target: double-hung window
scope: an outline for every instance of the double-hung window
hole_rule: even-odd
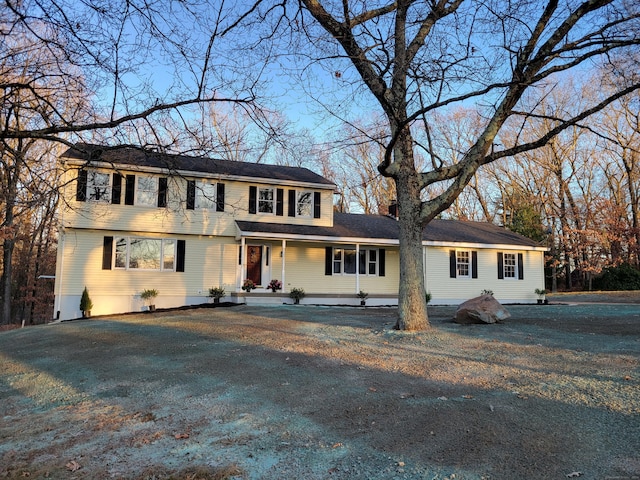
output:
[[[498,268],[498,279],[523,280],[524,278],[524,258],[523,253],[503,252],[498,252],[497,258]]]
[[[355,248],[335,248],[333,251],[333,274],[356,274],[356,252]]]
[[[503,260],[503,264],[504,278],[507,279],[513,279],[517,278],[517,267],[516,254],[512,253],[504,253]]]
[[[139,175],[136,178],[137,183],[136,188],[136,205],[149,206],[153,207],[157,206],[158,198],[158,178],[156,177]]]
[[[463,278],[478,279],[478,252],[473,250],[449,250],[450,266],[450,278]]]
[[[260,213],[267,213],[272,214],[275,212],[274,205],[274,188],[267,188],[261,187],[258,188],[257,211]]]
[[[470,264],[471,265],[470,251],[461,251],[456,251],[456,263],[457,277],[465,277],[469,279],[471,272]]]
[[[378,270],[378,249],[359,249],[359,273],[367,275],[376,275]]]
[[[111,175],[108,173],[104,173],[93,170],[89,170],[87,173],[86,188],[86,198],[90,201],[110,203],[111,199],[111,190],[110,181]]]
[[[202,182],[198,181],[196,185],[195,194],[195,208],[202,209],[207,209],[216,210],[217,204],[216,184],[214,183]]]
[[[309,191],[297,191],[296,214],[297,217],[307,217],[311,218],[313,215],[313,192]]]

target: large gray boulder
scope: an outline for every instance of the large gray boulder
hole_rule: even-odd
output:
[[[510,313],[491,295],[483,295],[470,299],[458,306],[454,319],[455,323],[466,324],[486,323],[490,324],[505,320],[511,317]]]

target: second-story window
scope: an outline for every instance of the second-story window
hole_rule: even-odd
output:
[[[87,173],[86,196],[87,200],[92,201],[109,203],[111,200],[110,174],[96,171],[88,171]]]
[[[136,197],[136,205],[149,206],[157,206],[158,196],[158,178],[147,176],[137,176]]]
[[[204,209],[208,209],[215,210],[217,206],[216,184],[209,183],[205,182],[197,182],[195,192],[195,208]]]
[[[267,188],[260,187],[258,190],[258,213],[268,213],[272,214],[275,212],[274,205],[274,188]]]
[[[301,191],[297,193],[296,216],[301,217],[312,217],[313,213],[313,192],[307,191]]]

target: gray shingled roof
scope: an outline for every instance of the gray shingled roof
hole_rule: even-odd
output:
[[[332,182],[306,168],[293,167],[232,161],[200,157],[160,153],[130,146],[116,147],[108,147],[86,144],[77,144],[76,148],[69,149],[62,156],[67,158],[90,162],[93,161],[110,163],[116,165],[126,165],[167,169],[171,171],[202,173],[227,176],[249,177],[259,179],[271,179],[334,186]]]
[[[388,216],[334,213],[334,227],[310,226],[244,221],[235,221],[242,232],[334,238],[364,238],[394,240],[398,240],[398,225],[396,220]],[[458,243],[472,243],[498,245],[510,245],[526,247],[534,247],[539,246],[536,242],[523,236],[498,226],[487,223],[436,219],[429,223],[423,233],[423,240],[435,242]]]

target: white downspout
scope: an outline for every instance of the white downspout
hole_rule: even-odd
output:
[[[56,275],[55,283],[57,288],[55,294],[54,311],[55,319],[58,319],[58,312],[61,312],[61,302],[62,286],[64,267],[65,243],[66,237],[66,233],[64,227],[60,227],[60,241],[58,247],[61,253],[59,257],[59,262],[58,271]]]

